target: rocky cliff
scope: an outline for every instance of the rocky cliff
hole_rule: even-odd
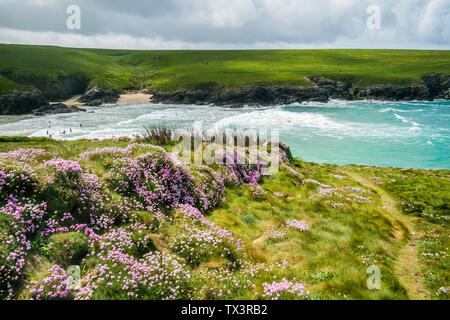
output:
[[[156,103],[185,104],[211,104],[232,107],[240,107],[244,105],[276,105],[308,102],[306,101],[326,102],[332,99],[357,100],[367,99],[391,101],[450,99],[450,75],[443,73],[439,73],[434,75],[424,76],[422,84],[402,85],[393,85],[385,84],[363,88],[331,80],[321,76],[312,76],[307,79],[312,83],[312,87],[294,87],[277,85],[253,84],[231,89],[214,84],[209,84],[194,90],[178,90],[170,93],[154,92],[152,101]],[[44,106],[43,110],[48,110],[48,101],[55,98],[62,99],[85,90],[83,78],[63,78],[60,83],[41,85],[42,91],[25,92],[15,91],[10,94],[0,96],[0,114],[5,115],[33,113],[37,109]],[[85,92],[79,101],[89,106],[96,106],[108,103],[116,103],[120,96],[120,92],[115,90],[109,90],[93,87]]]
[[[88,106],[98,106],[104,104],[112,103],[116,103],[120,97],[120,92],[115,90],[104,90],[100,88],[96,87],[94,87],[90,89],[78,100],[83,103],[84,103]]]
[[[47,98],[39,91],[28,92],[14,91],[13,93],[5,95],[0,96],[0,115],[17,115],[31,113],[33,109],[35,109],[47,104]]]
[[[450,99],[449,74],[440,73],[435,75],[423,77],[423,84],[403,85],[381,85],[363,88],[327,79],[321,76],[312,76],[308,78],[314,85],[310,87],[295,87],[259,84],[255,84],[233,89],[228,89],[212,84],[203,88],[194,90],[180,90],[170,93],[153,92],[153,102],[162,103],[185,104],[212,104],[238,107],[244,105],[266,105],[299,103],[310,101],[326,102],[332,99],[357,100],[367,99],[393,101]]]

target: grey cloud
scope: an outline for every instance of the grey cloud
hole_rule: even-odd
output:
[[[41,33],[51,32],[78,38],[93,39],[101,36],[108,37],[124,36],[151,41],[174,43],[197,44],[208,43],[212,48],[226,45],[245,47],[252,47],[256,44],[302,44],[306,46],[316,44],[330,44],[345,41],[362,45],[377,47],[381,42],[389,46],[401,43],[414,47],[419,47],[440,45],[448,48],[450,44],[450,1],[446,0],[304,0],[169,0],[161,1],[113,0],[0,0],[0,27],[3,33],[22,30],[22,36],[28,32]],[[69,31],[65,26],[67,15],[65,11],[70,4],[78,4],[82,11],[82,31]],[[374,31],[366,29],[367,9],[368,5],[379,5],[382,10],[382,29]],[[12,36],[0,33],[0,42]]]

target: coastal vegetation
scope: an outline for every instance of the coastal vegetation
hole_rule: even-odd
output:
[[[148,51],[85,49],[67,48],[44,46],[8,45],[0,44],[0,94],[9,93],[13,90],[26,90],[37,89],[47,92],[58,92],[60,98],[78,93],[84,93],[85,89],[96,86],[103,89],[116,90],[139,90],[143,89],[167,92],[183,89],[201,89],[213,85],[229,88],[236,88],[251,84],[261,84],[311,87],[313,83],[305,78],[316,75],[360,87],[383,84],[409,85],[422,83],[422,76],[438,73],[450,73],[450,51],[402,50],[262,50],[198,51],[194,50]]]
[[[58,141],[54,140],[13,137],[0,138],[0,296],[4,299],[330,299],[338,300],[367,299],[449,299],[449,235],[450,172],[445,170],[419,170],[348,165],[344,166],[314,164],[291,158],[285,148],[280,172],[267,178],[260,175],[261,165],[184,165],[170,155],[173,146],[165,142],[164,135],[153,129],[148,137],[137,139]],[[376,265],[381,271],[381,287],[369,290],[367,269]],[[69,266],[79,266],[79,281],[74,282]]]

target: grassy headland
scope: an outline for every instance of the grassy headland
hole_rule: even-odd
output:
[[[11,270],[21,277],[15,282],[0,277],[0,289],[8,289],[7,283],[13,283],[10,298],[42,298],[145,299],[175,298],[214,299],[393,299],[448,299],[450,269],[448,256],[449,236],[450,171],[413,170],[359,166],[318,165],[294,159],[284,164],[280,172],[273,176],[259,179],[252,167],[240,168],[239,179],[230,179],[229,173],[219,166],[182,168],[166,159],[162,149],[124,139],[120,140],[60,142],[48,139],[4,138],[0,144],[0,172],[11,185],[0,184],[1,198],[17,191],[26,198],[0,203],[1,237],[5,239],[18,231],[10,228],[14,223],[23,228],[29,250],[19,251],[24,242],[5,242],[0,248],[2,259],[14,249],[24,254],[25,263],[20,271]],[[164,188],[173,181],[184,186],[180,192],[191,192],[202,201],[193,201],[189,196],[180,202],[192,202],[193,206],[172,206],[176,192],[169,197],[150,200],[144,197],[152,186]],[[72,290],[63,283],[67,277],[64,269],[71,264],[81,266],[81,289]],[[381,290],[369,290],[366,284],[368,277],[366,270],[371,264],[381,268]],[[132,183],[140,174],[141,165],[147,173],[137,184]],[[190,170],[195,188],[190,185],[185,170]],[[49,226],[43,225],[46,218],[52,220]],[[7,270],[16,266],[6,261]],[[62,285],[55,291],[50,285]],[[22,148],[38,148],[43,150],[26,150]],[[94,209],[86,211],[86,204]],[[172,146],[163,146],[169,152]],[[142,208],[142,204],[155,206]],[[19,219],[26,214],[29,219]]]
[[[202,88],[211,84],[232,88],[254,83],[274,85],[308,86],[313,84],[304,77],[316,75],[321,75],[331,80],[340,81],[362,87],[381,84],[400,84],[405,85],[422,83],[421,76],[442,72],[450,74],[450,51],[378,50],[263,50],[241,51],[197,51],[193,50],[171,51],[142,51],[120,50],[79,49],[43,46],[0,45],[0,94],[7,93],[15,89],[47,88],[53,83],[58,83],[64,78],[76,77],[81,79],[81,85],[87,87],[96,85],[104,89],[131,90],[147,89],[169,92],[179,89],[189,89]]]

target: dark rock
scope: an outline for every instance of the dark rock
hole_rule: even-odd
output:
[[[95,87],[93,87],[84,94],[79,100],[80,102],[84,103],[88,106],[98,106],[103,104],[112,103],[117,103],[117,102],[120,97],[120,92],[113,90],[106,90]]]
[[[425,84],[428,88],[430,93],[430,97],[436,99],[448,99],[450,91],[450,75],[443,73],[436,73],[438,74],[427,76],[423,76],[422,79]]]
[[[381,86],[375,86],[367,88],[360,89],[355,87],[352,92],[355,98],[360,99],[368,99],[390,101],[398,101],[421,100],[430,100],[430,93],[428,89],[425,85],[412,85],[408,86],[388,85]]]
[[[351,99],[351,96],[349,92],[351,85],[340,82],[327,79],[322,76],[312,76],[307,78],[312,82],[319,88],[323,91],[325,91],[328,97],[332,99]]]
[[[105,103],[102,99],[96,99],[88,101],[84,104],[86,104],[86,106],[99,106]]]
[[[170,93],[153,92],[152,101],[158,103],[187,104],[211,104],[235,108],[247,105],[277,105],[308,102],[326,102],[332,99],[357,100],[366,99],[392,101],[446,99],[450,99],[449,76],[441,73],[423,78],[425,84],[397,85],[377,85],[366,88],[361,88],[328,79],[322,76],[312,76],[308,78],[314,85],[313,87],[295,87],[258,84],[254,84],[232,89],[227,89],[216,84],[207,83],[194,90],[180,90]]]
[[[292,161],[294,158],[291,151],[290,146],[284,143],[280,142],[279,143],[279,147],[282,153],[284,153],[285,157],[286,157],[286,161]]]
[[[40,90],[44,92],[48,98],[52,101],[63,100],[67,99],[75,95],[81,94],[85,91],[88,84],[88,80],[84,76],[76,75],[70,75],[72,76],[59,77],[57,82],[51,83],[44,85],[37,86]]]
[[[179,90],[172,93],[154,93],[152,101],[158,103],[189,104],[212,104],[224,106],[242,107],[244,105],[260,105],[289,104],[297,102],[310,101],[317,101],[324,102],[328,101],[329,96],[325,90],[318,88],[293,87],[262,85],[255,84],[233,89],[224,89],[219,87],[207,89],[187,90]]]
[[[27,92],[19,91],[15,91],[11,94],[8,94],[0,96],[0,115],[21,115],[30,113],[34,109],[40,106],[47,104],[47,98],[42,92],[38,91]]]
[[[442,99],[450,100],[450,89],[447,90],[447,91],[442,94]]]
[[[60,103],[56,104],[48,104],[41,106],[38,108],[33,110],[33,115],[58,114],[69,113],[82,112],[86,112],[86,110],[81,108],[75,107],[68,107],[67,105]]]
[[[0,74],[13,81],[20,84],[33,86],[43,93],[49,100],[62,100],[67,99],[75,95],[82,94],[86,89],[89,81],[84,75],[77,75],[59,76],[56,81],[50,81],[46,78],[32,77],[26,77],[2,70]]]

